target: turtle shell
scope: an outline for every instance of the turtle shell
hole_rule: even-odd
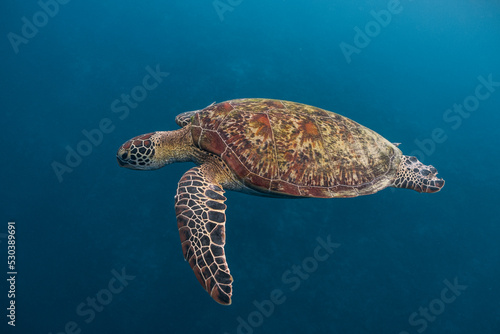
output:
[[[191,118],[191,128],[194,144],[199,148],[220,156],[232,170],[237,178],[247,187],[269,195],[311,197],[351,197],[373,193],[392,185],[402,154],[399,149],[377,133],[341,115],[318,108],[298,103],[267,99],[237,99],[212,105],[193,114]]]

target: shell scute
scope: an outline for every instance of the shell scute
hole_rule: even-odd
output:
[[[247,179],[247,178],[250,173],[249,169],[244,166],[236,155],[230,150],[226,150],[221,156],[223,159],[227,164],[232,171],[242,179]]]
[[[266,112],[270,109],[283,109],[284,105],[282,101],[269,99],[262,99],[254,98],[252,99],[239,99],[228,101],[236,109],[254,112],[255,113],[259,113]]]
[[[219,155],[239,179],[247,186],[263,192],[293,196],[316,197],[351,197],[375,192],[390,185],[402,155],[401,151],[377,133],[343,116],[322,109],[293,102],[264,99],[239,99],[212,105],[198,112],[192,124],[193,140],[200,148]]]
[[[314,118],[300,113],[288,114],[273,110],[268,113],[271,120],[274,136],[278,166],[281,180],[295,184],[326,187],[334,185],[334,180],[332,177],[332,170],[329,164],[329,160],[319,128]]]
[[[195,119],[195,125],[201,125],[204,129],[216,131],[220,124],[229,113],[234,109],[232,105],[227,102],[217,104],[213,104],[204,109],[202,113],[197,113],[197,119]]]
[[[269,190],[272,192],[284,194],[292,194],[299,197],[300,193],[299,186],[280,180],[272,180]]]
[[[329,112],[324,110],[323,109],[311,106],[287,101],[282,101],[282,103],[285,107],[286,111],[287,109],[289,113],[297,114],[297,113],[301,114],[305,114],[311,116],[321,117],[323,116],[327,117],[329,116]]]
[[[277,178],[278,172],[276,161],[274,154],[274,147],[270,123],[267,114],[242,111],[237,112],[233,111],[225,119],[224,123],[220,125],[218,132],[227,146],[245,167],[256,174],[271,179]]]
[[[211,131],[204,131],[202,139],[200,142],[200,147],[205,150],[209,150],[209,151],[218,155],[221,155],[224,151],[225,153],[227,145],[217,132]]]

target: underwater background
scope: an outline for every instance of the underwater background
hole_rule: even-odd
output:
[[[500,333],[499,125],[500,121],[500,2],[483,0],[271,1],[230,0],[184,1],[83,1],[71,0],[7,1],[0,3],[1,139],[2,151],[0,201],[1,333],[412,333]],[[119,168],[115,156],[118,147],[131,137],[152,131],[178,129],[173,119],[181,112],[203,108],[213,102],[246,97],[264,97],[296,101],[340,113],[400,144],[402,151],[436,167],[447,183],[441,192],[432,195],[390,188],[373,195],[347,199],[268,199],[227,191],[226,255],[234,282],[233,305],[220,306],[203,290],[182,255],[174,209],[174,197],[178,180],[192,163],[173,164],[154,172],[140,172]],[[10,286],[7,263],[8,221],[15,222],[16,251],[15,326],[9,325]]]

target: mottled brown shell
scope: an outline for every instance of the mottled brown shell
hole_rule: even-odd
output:
[[[272,195],[282,195],[312,197],[350,197],[372,193],[392,185],[402,154],[400,150],[377,133],[343,116],[311,106],[292,102],[266,99],[238,99],[215,104],[190,115],[191,130],[195,146],[220,156],[233,171],[236,177],[246,186],[252,189]]]

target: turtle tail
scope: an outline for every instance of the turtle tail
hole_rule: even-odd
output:
[[[430,193],[439,192],[446,182],[442,179],[436,177],[437,173],[438,173],[436,168],[430,165],[423,165],[415,156],[403,156],[399,165],[395,180],[392,187],[412,189],[418,192]]]

